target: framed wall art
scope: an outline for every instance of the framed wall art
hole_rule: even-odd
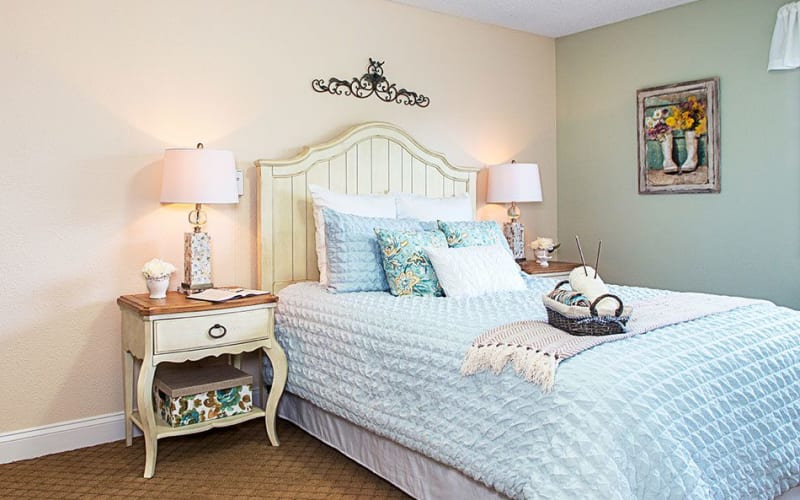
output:
[[[637,90],[638,168],[640,194],[702,193],[720,193],[719,94],[719,78],[706,79]]]

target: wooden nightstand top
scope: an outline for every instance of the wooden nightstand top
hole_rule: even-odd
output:
[[[567,275],[576,267],[580,267],[580,263],[561,261],[550,261],[548,267],[542,267],[534,260],[527,260],[519,264],[523,271],[531,275]]]
[[[121,307],[126,307],[133,310],[143,317],[164,314],[204,311],[256,305],[278,302],[278,297],[271,294],[260,295],[234,299],[224,302],[212,302],[195,299],[188,299],[186,295],[171,290],[165,299],[150,299],[148,293],[120,296],[117,300],[117,304]]]

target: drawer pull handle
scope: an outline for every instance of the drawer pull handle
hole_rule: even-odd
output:
[[[218,324],[216,324],[209,328],[208,332],[209,336],[215,339],[217,339],[221,338],[225,336],[227,332],[227,330],[225,326]],[[221,330],[221,333],[217,334],[213,333],[214,331],[215,330]]]

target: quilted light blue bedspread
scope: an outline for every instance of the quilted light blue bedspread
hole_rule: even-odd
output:
[[[491,327],[522,319],[546,319],[539,294],[552,289],[555,279],[527,278],[529,291],[500,293],[472,299],[396,297],[380,292],[329,294],[313,283],[297,284],[282,290],[276,317],[277,335],[289,358],[288,390],[322,408],[462,471],[467,475],[513,498],[596,498],[600,499],[689,498],[771,498],[800,483],[800,312],[763,303],[661,329],[623,341],[604,344],[560,364],[552,394],[518,377],[509,366],[499,377],[488,372],[462,378],[458,369],[473,338]],[[644,288],[611,287],[627,304],[665,292]]]

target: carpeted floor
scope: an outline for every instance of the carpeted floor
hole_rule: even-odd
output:
[[[0,498],[86,498],[90,497],[179,498],[359,499],[380,499],[409,498],[398,489],[286,421],[278,420],[279,447],[269,446],[262,420],[255,420],[244,424],[193,435],[160,440],[155,476],[149,480],[142,477],[144,462],[144,442],[138,437],[129,449],[120,441],[9,464],[0,465]]]

